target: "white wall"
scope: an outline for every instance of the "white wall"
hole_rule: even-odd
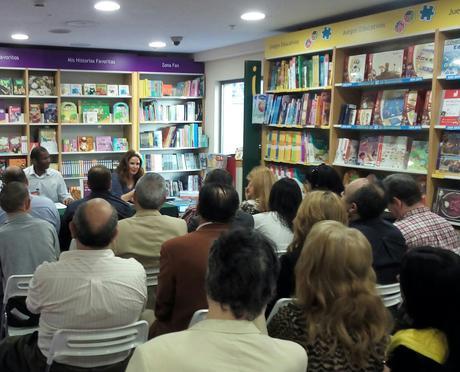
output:
[[[195,60],[205,62],[205,79],[206,83],[205,90],[206,94],[205,103],[205,131],[210,140],[209,148],[209,152],[218,152],[219,130],[219,109],[220,101],[219,90],[221,81],[239,79],[244,78],[244,62],[247,60],[263,60],[264,56],[263,51],[263,40],[258,41],[242,44],[239,46],[233,46],[226,48],[220,48],[217,50],[200,53],[195,56]]]

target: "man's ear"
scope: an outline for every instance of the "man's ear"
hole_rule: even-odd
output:
[[[349,210],[348,209],[349,214],[358,214],[358,208],[356,203],[354,202],[353,201],[350,205]]]
[[[24,211],[26,212],[30,211],[31,205],[31,201],[30,197],[26,197],[28,198],[24,201],[24,209],[25,207]]]

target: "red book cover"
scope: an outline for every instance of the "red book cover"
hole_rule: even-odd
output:
[[[440,125],[451,126],[460,126],[460,90],[456,89],[450,89],[443,92],[443,100],[442,104],[440,121]]]
[[[421,124],[425,126],[429,126],[431,122],[431,111],[432,103],[431,96],[432,98],[431,90],[428,90],[425,95],[423,106],[421,122]]]

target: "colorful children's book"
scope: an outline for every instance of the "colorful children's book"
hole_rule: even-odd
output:
[[[87,152],[94,151],[94,140],[92,136],[80,136],[77,138],[78,144],[78,151],[83,152]]]
[[[79,101],[79,105],[80,111],[84,117],[86,112],[97,112],[97,123],[110,123],[111,118],[110,113],[110,107],[108,103],[104,101],[86,101]]]
[[[382,140],[380,136],[364,136],[360,141],[359,146],[357,162],[358,165],[371,166],[376,166],[378,158],[379,152],[379,146]]]
[[[374,114],[374,123],[379,125],[392,126],[397,126],[401,125],[404,110],[404,106],[405,96],[406,90],[386,90],[384,91],[380,91],[377,98]]]
[[[0,95],[12,95],[13,93],[13,86],[12,79],[10,78],[0,78]]]
[[[25,95],[26,93],[25,84],[24,79],[20,78],[16,79],[17,78],[13,79],[13,94],[16,95]]]
[[[368,63],[368,80],[382,80],[393,79],[402,77],[403,67],[404,53],[404,49],[399,50],[391,51],[369,54]]]
[[[44,103],[44,122],[47,123],[56,123],[58,122],[57,113],[57,104],[55,103]]]
[[[118,96],[118,85],[113,85],[109,84],[108,86],[107,84],[107,95],[110,96]]]
[[[84,95],[96,95],[96,84],[92,83],[85,83],[84,86]]]
[[[107,84],[96,84],[96,95],[101,95],[103,96],[107,95]]]
[[[413,140],[411,145],[408,162],[407,167],[408,170],[423,171],[427,171],[428,161],[428,141],[421,141]]]
[[[129,146],[127,138],[119,137],[114,137],[113,140],[113,151],[127,151],[129,148]]]
[[[22,149],[21,136],[14,136],[9,138],[9,152],[14,153],[20,154]]]
[[[460,222],[460,190],[439,187],[437,191],[436,200],[433,206],[433,211],[442,217],[450,221],[455,222]]]
[[[116,123],[129,123],[130,119],[129,106],[124,102],[118,102],[113,105],[113,122]]]
[[[258,94],[253,96],[252,118],[252,123],[255,124],[263,124],[264,122],[264,117],[267,100],[267,96],[263,94]]]
[[[109,136],[96,136],[95,141],[96,139],[96,151],[112,151],[112,138]]]
[[[9,145],[9,138],[4,136],[1,136],[0,139],[0,153],[9,153],[10,148]]]
[[[432,78],[433,76],[434,47],[434,43],[427,43],[425,44],[421,44],[410,46],[406,49],[404,72],[404,77],[411,77]]]
[[[373,124],[374,109],[375,107],[377,96],[377,91],[365,91],[362,95],[360,104],[358,112],[357,111],[356,125],[369,125]]]
[[[38,135],[39,142],[41,146],[46,148],[50,154],[54,154],[58,152],[56,137],[56,130],[52,128],[40,128],[39,131],[39,137]]]
[[[82,84],[70,84],[70,95],[77,96],[83,95],[82,86]]]
[[[9,122],[12,123],[20,123],[24,121],[23,116],[21,110],[21,106],[17,105],[11,105],[9,106],[8,107],[8,114]]]
[[[431,122],[431,115],[432,101],[432,97],[431,90],[428,90],[425,95],[424,98],[423,111],[422,109],[421,125],[425,126],[429,126]]]
[[[29,75],[29,95],[34,96],[45,96],[54,95],[55,93],[54,76],[45,76],[39,75],[41,76]]]
[[[402,125],[408,126],[412,126],[419,125],[421,121],[421,117],[423,108],[423,97],[427,94],[422,91],[412,90],[408,90],[405,94],[404,107]]]
[[[61,96],[67,96],[71,94],[71,84],[67,83],[61,83],[60,86],[60,92]]]
[[[451,89],[443,91],[443,99],[442,104],[440,121],[440,125],[451,126],[460,126],[460,89]]]
[[[443,57],[442,72],[442,76],[455,75],[460,75],[460,66],[459,62],[460,56],[460,37],[455,39],[450,39],[445,41]]]
[[[120,85],[119,84],[118,89],[119,96],[129,96],[130,94],[129,85]]]
[[[380,167],[394,169],[404,169],[406,168],[408,153],[408,137],[404,136],[383,136],[376,166]]]
[[[29,112],[30,122],[33,123],[40,123],[41,121],[41,109],[40,104],[30,104],[29,108]]]
[[[361,82],[365,80],[366,76],[365,71],[366,73],[366,60],[367,54],[361,54],[359,55],[355,55],[347,56],[345,60],[345,64],[344,81],[347,82]]]
[[[12,158],[8,159],[8,166],[16,166],[24,169],[26,166],[26,158],[22,157],[23,158]]]
[[[77,107],[74,102],[62,102],[61,105],[61,122],[64,123],[78,123],[79,121],[79,116],[78,112]]]

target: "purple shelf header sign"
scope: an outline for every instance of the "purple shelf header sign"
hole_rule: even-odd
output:
[[[204,73],[204,67],[203,63],[195,62],[193,60],[167,57],[164,58],[151,56],[140,56],[134,53],[113,53],[93,51],[85,51],[68,49],[64,50],[53,50],[33,48],[0,48],[0,68],[15,68],[60,69],[106,71],[119,71],[165,73],[199,74]]]

